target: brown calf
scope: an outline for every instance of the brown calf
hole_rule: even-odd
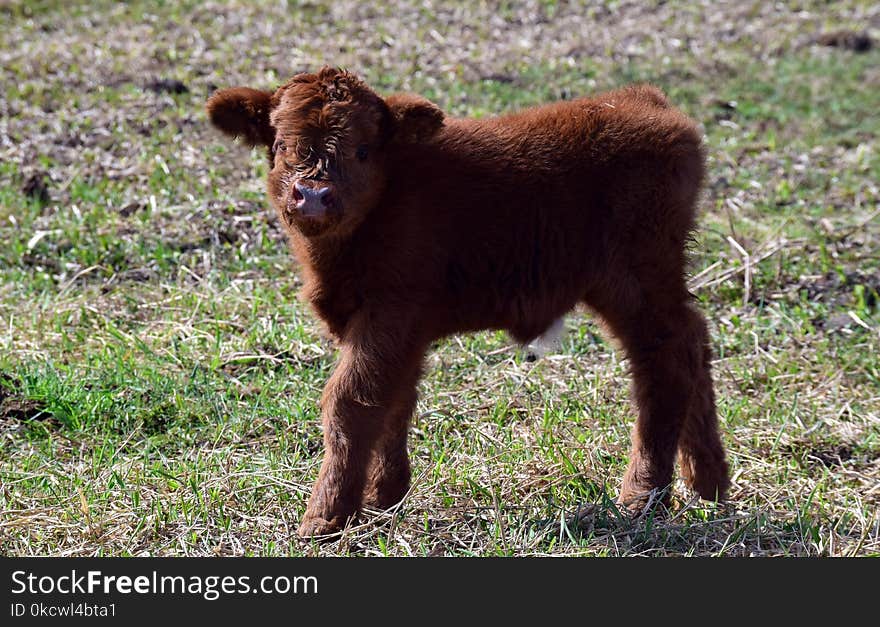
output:
[[[710,368],[709,338],[703,317],[693,306],[685,282],[686,242],[694,224],[696,201],[705,172],[701,137],[692,120],[669,106],[663,93],[651,86],[632,86],[589,99],[560,102],[483,120],[449,118],[435,105],[416,95],[400,94],[382,98],[351,73],[326,67],[316,74],[299,74],[273,92],[236,87],[215,92],[206,105],[211,120],[223,132],[269,149],[268,191],[304,272],[305,295],[340,346],[340,358],[322,396],[325,454],[299,533],[307,536],[337,531],[364,505],[385,509],[400,501],[409,487],[410,471],[406,441],[424,354],[432,341],[454,333],[503,328],[522,343],[540,335],[580,302],[592,308],[621,341],[631,362],[639,418],[633,431],[631,457],[619,500],[632,509],[643,507],[652,491],[670,485],[677,451],[685,481],[705,499],[722,499],[728,486],[728,469],[718,432]]]

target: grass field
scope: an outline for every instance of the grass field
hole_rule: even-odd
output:
[[[880,540],[880,50],[818,45],[816,35],[844,29],[880,34],[880,7],[874,2],[609,2],[391,2],[379,5],[346,0],[326,3],[1,3],[0,8],[0,498],[0,555],[879,555]],[[355,70],[381,91],[417,90],[454,115],[482,116],[638,81],[652,81],[706,128],[710,173],[693,251],[692,287],[711,323],[718,411],[734,477],[729,504],[700,503],[679,482],[673,509],[667,517],[624,518],[612,504],[626,464],[632,417],[626,361],[586,313],[574,313],[560,351],[533,363],[502,333],[486,333],[444,340],[429,357],[410,440],[415,485],[398,511],[367,514],[339,540],[317,544],[294,534],[320,461],[321,435],[316,404],[335,357],[310,311],[297,298],[299,276],[264,194],[265,156],[223,140],[206,122],[203,100],[217,87],[242,84],[269,88],[293,73],[327,63]]]

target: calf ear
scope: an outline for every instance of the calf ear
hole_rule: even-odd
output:
[[[411,94],[394,94],[384,100],[391,114],[391,130],[393,141],[416,143],[430,139],[443,125],[445,114],[438,106],[419,96]]]
[[[209,118],[213,125],[225,133],[235,138],[242,138],[248,145],[255,146],[259,145],[272,146],[276,133],[270,124],[269,117],[272,106],[273,92],[257,90],[245,87],[235,87],[217,91],[208,100],[206,106]]]

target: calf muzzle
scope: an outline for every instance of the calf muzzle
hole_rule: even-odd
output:
[[[298,181],[294,184],[293,195],[294,205],[301,215],[308,217],[323,217],[333,205],[333,199],[330,187],[317,185],[314,186]]]

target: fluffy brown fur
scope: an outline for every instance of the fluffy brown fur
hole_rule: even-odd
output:
[[[651,86],[632,86],[591,98],[554,103],[503,116],[479,120],[448,118],[433,104],[416,95],[403,94],[382,98],[351,73],[326,67],[316,74],[299,74],[272,93],[237,87],[216,92],[206,104],[211,121],[226,133],[269,148],[268,192],[305,274],[305,295],[340,346],[339,361],[322,395],[325,456],[300,529],[304,537],[339,530],[364,504],[385,509],[402,499],[411,480],[406,441],[424,354],[431,342],[448,334],[502,328],[522,343],[537,337],[579,302],[592,308],[620,340],[631,362],[639,416],[633,432],[630,462],[619,499],[630,508],[642,508],[652,491],[669,486],[677,451],[685,481],[705,499],[722,499],[728,486],[728,469],[717,426],[710,367],[709,339],[704,319],[692,303],[685,284],[686,242],[694,225],[695,205],[705,171],[700,134],[692,121],[669,105],[661,91]]]

